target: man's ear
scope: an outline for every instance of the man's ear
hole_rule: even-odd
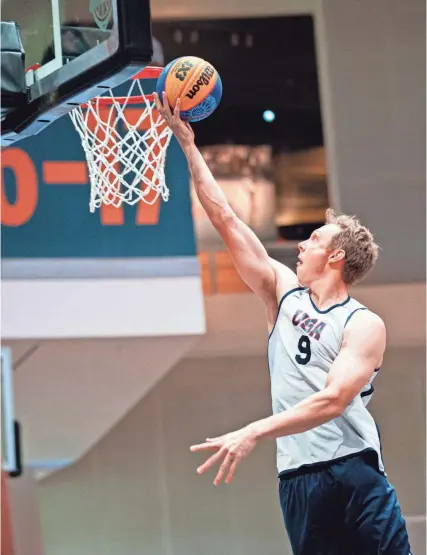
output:
[[[340,261],[344,261],[345,257],[345,251],[341,249],[337,249],[330,254],[329,259],[328,259],[330,263],[336,263]]]

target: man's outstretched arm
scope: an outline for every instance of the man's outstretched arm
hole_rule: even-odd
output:
[[[295,273],[283,266],[278,277],[277,264],[273,265],[266,250],[256,235],[244,222],[239,219],[230,206],[225,195],[216,181],[194,141],[194,134],[190,126],[182,121],[179,117],[179,100],[172,115],[171,111],[164,96],[163,105],[155,94],[158,110],[174,133],[182,148],[188,162],[196,193],[203,207],[212,223],[217,230],[229,251],[238,272],[250,289],[264,300],[268,308],[271,307],[273,321],[277,307],[277,297],[283,294],[278,289],[290,289],[298,284]]]

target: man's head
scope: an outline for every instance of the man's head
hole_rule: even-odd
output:
[[[354,216],[342,215],[338,217],[332,209],[327,209],[325,225],[313,232],[309,239],[300,243],[297,270],[298,279],[302,285],[308,287],[327,273],[337,272],[344,283],[349,286],[363,279],[372,268],[377,260],[379,247],[374,241],[373,235]]]

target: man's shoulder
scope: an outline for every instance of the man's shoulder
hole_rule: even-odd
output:
[[[351,313],[351,320],[350,318],[346,327],[352,330],[368,327],[371,328],[380,329],[385,328],[385,324],[382,318],[378,314],[371,310],[367,307],[363,305],[358,305]]]
[[[343,336],[344,344],[367,345],[377,343],[384,344],[385,348],[386,328],[383,319],[376,313],[366,309],[357,312],[345,328]]]
[[[290,291],[296,288],[300,287],[296,273],[290,268],[284,264],[270,257],[270,263],[275,273],[276,281],[276,296],[277,302],[280,302],[284,295]]]

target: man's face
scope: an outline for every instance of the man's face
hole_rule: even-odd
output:
[[[328,264],[329,258],[333,252],[330,247],[331,242],[333,238],[341,229],[335,224],[327,224],[314,231],[309,238],[298,245],[299,251],[297,266],[297,277],[302,286],[309,287],[311,283],[320,278],[327,268]]]

